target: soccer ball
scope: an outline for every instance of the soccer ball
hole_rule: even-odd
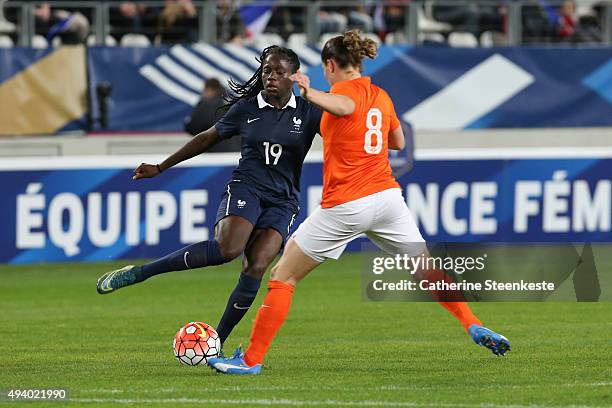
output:
[[[173,343],[174,356],[183,364],[192,366],[197,365],[207,365],[207,358],[218,357],[221,347],[219,336],[213,327],[205,323],[199,322],[190,322],[182,327],[175,335]]]

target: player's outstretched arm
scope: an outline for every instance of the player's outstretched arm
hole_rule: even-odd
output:
[[[299,87],[301,96],[310,102],[324,110],[336,116],[344,116],[352,114],[355,109],[355,102],[347,96],[323,92],[310,87],[310,82],[309,77],[305,75],[298,70],[295,74],[291,75],[290,79],[296,83]]]
[[[181,162],[189,159],[205,152],[219,141],[219,134],[214,125],[207,130],[198,134],[176,152],[161,163],[156,165],[142,163],[135,169],[133,179],[149,178],[154,177],[163,171]]]

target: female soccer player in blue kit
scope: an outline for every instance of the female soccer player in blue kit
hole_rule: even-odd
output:
[[[231,261],[244,252],[243,268],[236,286],[229,298],[225,311],[217,328],[222,343],[226,340],[233,328],[247,312],[257,294],[263,274],[279,252],[298,213],[300,175],[304,159],[319,128],[321,113],[320,109],[293,93],[293,83],[290,76],[298,71],[301,62],[291,49],[273,46],[262,51],[260,67],[250,80],[241,85],[229,83],[235,94],[229,101],[230,108],[221,120],[211,128],[201,133],[176,152],[157,165],[143,163],[134,170],[134,179],[154,177],[177,164],[205,152],[219,140],[238,135],[242,138],[241,159],[225,189],[217,213],[214,239],[190,245],[155,261],[139,266],[130,265],[104,274],[97,281],[97,293],[106,294],[162,273],[222,264]]]

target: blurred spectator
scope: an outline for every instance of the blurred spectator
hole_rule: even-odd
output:
[[[197,42],[198,38],[198,21],[197,10],[191,0],[166,0],[166,5],[160,15],[159,22],[159,28],[160,41],[163,43],[182,43]]]
[[[229,42],[240,43],[245,34],[245,29],[239,14],[239,11],[234,2],[230,0],[219,0],[217,4],[217,37],[219,42]]]
[[[578,22],[576,14],[576,8],[575,4],[573,0],[565,0],[561,5],[559,9],[559,13],[557,21],[556,28],[558,38],[562,39],[568,39],[574,36],[575,32],[576,33]]]
[[[157,28],[157,23],[159,16],[159,10],[153,7],[149,7],[143,4],[131,2],[125,2],[116,7],[111,7],[110,12],[110,22],[112,33],[119,41],[123,35],[130,33],[143,34],[153,41]]]
[[[523,27],[523,34],[526,39],[525,43],[549,42],[553,41],[562,42],[573,42],[596,41],[600,40],[600,33],[598,25],[589,25],[589,18],[583,20],[586,26],[582,27],[578,18],[575,1],[571,0],[564,0],[561,4],[550,2],[546,0],[538,0],[538,5],[540,9],[540,16],[538,20],[538,26],[534,28],[535,24]],[[525,16],[526,7],[523,7],[523,16]],[[539,34],[534,36],[534,31]]]
[[[347,18],[342,14],[329,9],[321,9],[318,14],[319,29],[320,33],[339,32],[337,33],[343,32],[346,30],[348,22]]]
[[[335,6],[337,0],[322,0],[318,17],[321,33],[334,32],[343,32],[348,28],[358,28],[365,32],[372,32],[374,27],[373,20],[367,11],[365,6],[355,6],[351,7],[343,6]]]
[[[16,31],[16,25],[5,18],[4,11],[4,4],[7,0],[0,0],[0,34],[7,33],[11,33]]]
[[[286,41],[290,35],[294,33],[302,33],[306,31],[305,21],[306,23],[306,8],[302,7],[274,7],[272,15],[265,31],[278,34]]]
[[[52,9],[49,3],[43,3],[38,5],[34,10],[36,29],[37,34],[45,35],[50,43],[55,36],[60,37],[63,44],[74,44],[83,43],[86,39],[90,31],[90,25],[88,20],[80,11],[70,11],[63,9]]]
[[[386,1],[383,5],[381,0],[374,10],[374,23],[375,29],[383,40],[387,33],[399,31],[403,30],[405,25],[405,17],[408,5],[410,1],[408,0],[393,0],[389,1]]]
[[[596,6],[592,9],[592,14],[579,18],[574,0],[565,0],[559,8],[556,23],[556,33],[558,41],[571,42],[597,42],[601,41],[601,30],[599,26],[601,19],[600,9]]]
[[[224,89],[219,80],[215,78],[212,78],[207,81],[203,90],[202,97],[196,106],[191,116],[185,119],[185,131],[195,136],[203,131],[208,129],[216,123],[223,113],[221,108],[224,103]]]
[[[603,17],[605,13],[605,2],[599,2],[594,5],[589,11],[580,16],[578,23],[578,27],[579,27],[576,40],[582,42],[601,42],[602,38],[602,31],[601,22],[603,21]]]
[[[554,29],[548,18],[547,14],[543,7],[534,0],[530,0],[523,4],[521,16],[522,20],[522,43],[529,44],[547,42],[551,40]]]
[[[184,127],[185,131],[194,136],[210,128],[222,117],[225,112],[223,108],[225,90],[218,79],[212,78],[206,82],[201,99],[190,116],[186,118]],[[240,151],[241,141],[239,137],[234,137],[220,142],[208,151],[215,152],[219,152]]]
[[[356,6],[348,10],[348,22],[349,28],[357,28],[364,32],[372,32],[374,27],[373,20],[365,6]]]
[[[491,31],[504,32],[504,21],[505,9],[500,6],[483,5],[473,1],[466,3],[462,0],[445,0],[445,4],[433,6],[433,16],[435,20],[442,22],[451,24],[456,31],[463,31],[473,33],[478,39],[484,31]]]

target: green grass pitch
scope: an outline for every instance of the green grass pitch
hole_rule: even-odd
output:
[[[239,377],[216,374],[208,368],[180,366],[171,349],[173,335],[182,324],[195,319],[216,325],[241,267],[238,262],[214,268],[166,274],[103,297],[95,293],[96,276],[125,263],[0,266],[0,389],[56,387],[68,387],[71,406],[222,406],[439,407],[511,407],[612,406],[612,303],[549,302],[545,303],[473,303],[473,309],[485,324],[510,338],[513,350],[503,359],[475,345],[447,312],[435,303],[374,303],[361,301],[359,256],[349,255],[320,267],[297,288],[291,312],[268,354],[262,376]],[[228,353],[241,341],[247,342],[257,307],[252,308],[227,342]],[[29,403],[4,403],[8,406],[59,406],[64,404],[38,402]],[[255,305],[259,305],[266,290],[261,290]]]

